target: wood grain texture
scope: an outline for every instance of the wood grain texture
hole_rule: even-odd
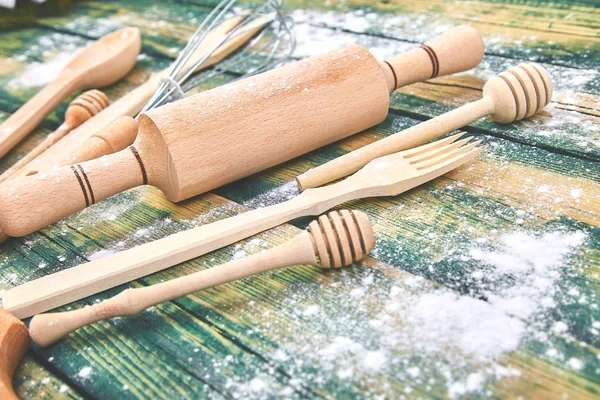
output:
[[[358,2],[309,4],[287,0],[288,9],[314,7],[293,15],[311,47],[299,45],[298,54],[305,56],[317,50],[314,44],[334,38],[399,53],[429,38],[438,25],[474,24],[483,34],[488,49],[483,63],[473,72],[403,88],[392,95],[390,116],[377,127],[218,190],[173,206],[158,190],[147,188],[126,192],[25,238],[9,240],[0,251],[0,288],[4,289],[103,255],[286,198],[296,175],[354,149],[480,98],[483,83],[495,74],[527,58],[542,63],[556,83],[554,100],[543,115],[505,128],[486,119],[465,128],[491,145],[485,156],[471,166],[396,198],[347,204],[366,211],[374,222],[378,245],[372,259],[339,275],[305,267],[223,286],[164,305],[132,319],[109,321],[81,331],[49,350],[34,349],[17,371],[15,385],[21,397],[68,397],[177,398],[193,391],[199,397],[260,397],[249,388],[265,387],[271,397],[292,398],[393,396],[411,389],[414,396],[448,398],[448,383],[429,367],[444,360],[441,355],[423,361],[421,352],[409,345],[398,346],[388,357],[411,363],[433,382],[430,386],[416,382],[404,366],[369,375],[338,376],[349,369],[325,363],[316,353],[338,336],[350,338],[371,350],[377,350],[377,337],[362,329],[383,308],[391,286],[414,285],[416,276],[475,298],[482,287],[469,277],[480,269],[464,254],[451,256],[451,248],[475,246],[482,237],[495,246],[504,232],[524,231],[531,235],[584,230],[587,239],[560,267],[566,271],[554,299],[556,304],[543,319],[547,336],[528,337],[515,352],[504,356],[501,365],[518,369],[522,375],[488,380],[477,397],[553,398],[565,394],[572,398],[595,398],[598,394],[598,336],[591,331],[597,315],[600,248],[599,236],[600,212],[594,200],[600,183],[597,145],[599,86],[594,2],[576,1],[550,3],[483,1],[456,4],[455,0],[428,2]],[[40,37],[54,34],[48,27],[62,30],[60,37],[84,45],[84,37],[100,37],[109,30],[130,24],[142,27],[145,56],[127,80],[107,90],[112,101],[151,72],[165,67],[175,54],[168,49],[182,45],[194,29],[187,12],[200,19],[212,4],[202,1],[149,6],[138,2],[76,2],[69,17],[43,19],[37,28],[3,33],[0,43],[0,118],[4,118],[37,89],[9,86],[29,62],[49,58],[33,48]],[[249,254],[283,242],[299,231],[289,225],[138,281],[132,287],[147,286],[228,261],[238,254]],[[4,169],[61,123],[66,102],[1,163]],[[114,290],[72,305],[78,308],[115,294]],[[457,381],[481,370],[465,366],[463,377],[454,371]],[[551,328],[560,321],[568,326],[567,333],[557,333]],[[85,366],[93,368],[87,380],[78,375]],[[351,297],[350,292],[366,288],[366,297]],[[583,362],[580,371],[569,366],[573,358]],[[27,61],[16,60],[28,48]],[[340,16],[345,10],[351,13],[352,21]],[[298,220],[294,224],[303,228],[308,221]],[[63,383],[69,388],[64,394],[58,392]]]

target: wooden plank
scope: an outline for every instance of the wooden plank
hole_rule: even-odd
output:
[[[23,399],[29,398],[50,399],[79,399],[83,398],[70,384],[65,382],[50,372],[42,365],[27,355],[19,365],[15,375],[15,382],[16,394]],[[50,359],[46,362],[51,364],[54,359]]]
[[[426,40],[432,32],[440,32],[460,23],[472,25],[486,37],[487,54],[581,68],[595,68],[599,50],[598,19],[598,9],[590,4],[567,5],[562,2],[546,3],[541,8],[537,2],[475,1],[464,7],[456,6],[456,1],[448,0],[402,2],[398,0],[373,2],[361,0],[347,1],[332,1],[326,4],[315,1],[288,1],[285,6],[290,10],[300,10],[297,16],[316,24],[339,28],[356,33],[366,33],[404,40],[419,42]]]

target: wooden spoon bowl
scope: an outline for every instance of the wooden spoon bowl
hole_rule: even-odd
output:
[[[81,52],[70,62],[66,65],[65,70],[75,71],[77,73],[83,72],[83,79],[81,84],[81,88],[103,87],[114,83],[120,79],[123,75],[123,71],[129,71],[134,65],[141,48],[141,36],[138,28],[129,27],[115,31],[103,37],[96,41]]]

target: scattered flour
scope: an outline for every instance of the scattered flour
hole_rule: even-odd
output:
[[[49,83],[57,77],[61,71],[68,63],[81,49],[70,50],[59,53],[51,57],[46,62],[33,62],[28,64],[20,75],[9,82],[9,85],[15,87],[36,87],[45,85]]]
[[[260,208],[290,200],[300,194],[300,192],[295,181],[291,181],[284,184],[252,198],[252,199],[243,203],[244,206],[251,208]]]
[[[89,41],[76,36],[58,33],[53,33],[39,38],[34,42],[22,53],[14,57],[18,61],[26,64],[19,75],[8,82],[8,86],[18,88],[37,87],[42,86],[47,84],[56,78],[65,65],[78,53],[89,44]]]
[[[474,259],[494,268],[486,271],[486,278],[492,282],[499,282],[511,279],[512,285],[497,285],[499,289],[485,290],[484,293],[494,308],[523,319],[527,319],[554,306],[553,298],[557,289],[557,282],[561,275],[560,271],[563,259],[575,248],[581,245],[585,239],[586,234],[580,231],[572,233],[551,232],[536,236],[521,232],[508,233],[502,236],[499,247],[495,249],[472,248],[469,255]]]
[[[111,255],[117,253],[117,251],[115,250],[107,249],[103,249],[94,253],[88,257],[88,261],[92,261]]]
[[[256,331],[267,333],[281,345],[275,354],[287,356],[273,356],[274,362],[280,362],[300,380],[326,386],[329,379],[353,380],[378,389],[366,395],[389,397],[399,397],[397,381],[401,381],[403,393],[423,397],[431,397],[434,389],[445,388],[447,397],[454,398],[486,393],[487,385],[502,379],[521,376],[521,371],[506,364],[508,354],[520,348],[525,340],[547,330],[549,312],[555,305],[554,297],[559,293],[559,282],[567,259],[586,239],[587,235],[580,231],[570,232],[557,230],[539,234],[532,234],[518,231],[502,234],[499,239],[475,238],[471,247],[460,254],[461,260],[477,267],[470,273],[478,278],[471,283],[481,289],[476,293],[487,300],[482,300],[433,285],[425,279],[406,274],[383,276],[368,268],[355,275],[345,270],[327,276],[328,281],[307,285],[290,286],[281,293],[284,308],[298,310],[292,315],[297,325],[286,328],[275,322],[261,324]],[[560,335],[568,331],[568,324],[555,320],[553,330]],[[572,358],[566,362],[567,367],[576,370],[583,368],[583,360]],[[266,317],[259,302],[248,311]],[[558,354],[560,350],[552,349],[546,355]],[[325,307],[329,302],[336,307]],[[251,394],[248,398],[260,398]]]
[[[89,377],[92,372],[92,368],[88,366],[87,367],[83,367],[78,373],[78,377],[85,379]]]

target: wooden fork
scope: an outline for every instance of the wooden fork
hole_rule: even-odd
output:
[[[473,159],[487,147],[478,145],[480,141],[468,143],[469,139],[458,140],[462,133],[420,147],[375,159],[353,175],[338,183],[305,191],[289,201],[252,211],[183,232],[53,274],[38,279],[6,291],[3,296],[3,307],[19,318],[25,318],[83,298],[197,257],[299,217],[321,214],[325,211],[347,201],[369,197],[397,195],[433,179]]]

